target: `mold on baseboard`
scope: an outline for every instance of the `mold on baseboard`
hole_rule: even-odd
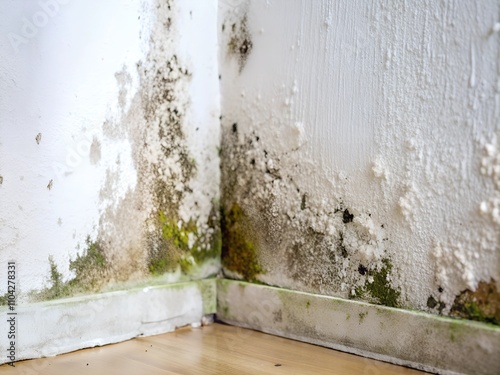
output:
[[[266,332],[372,358],[418,369],[443,374],[496,374],[500,365],[500,328],[494,325],[438,316],[425,313],[370,304],[358,301],[348,300],[226,279],[218,279],[218,298],[217,318],[225,322]]]

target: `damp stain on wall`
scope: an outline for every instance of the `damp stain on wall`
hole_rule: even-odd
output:
[[[386,240],[383,225],[375,223],[370,214],[354,207],[347,207],[340,197],[336,201],[326,205],[319,205],[309,199],[311,192],[303,190],[291,176],[281,170],[281,161],[287,157],[265,147],[266,140],[255,132],[240,134],[237,123],[228,121],[223,130],[221,157],[222,175],[223,244],[222,261],[225,276],[312,292],[358,299],[394,307],[402,305],[398,287],[393,284],[398,275],[383,247]],[[302,167],[297,163],[297,172]]]
[[[242,3],[237,11],[223,6],[220,25],[222,80],[222,205],[226,213],[236,203],[244,212],[254,231],[251,238],[259,266],[266,271],[255,276],[259,282],[291,289],[361,300],[373,303],[483,321],[474,305],[468,302],[480,283],[494,278],[498,291],[499,195],[499,144],[498,125],[490,120],[498,110],[497,89],[498,71],[492,62],[498,57],[498,34],[490,34],[491,26],[484,16],[499,5],[489,1],[471,10],[458,3],[451,5],[462,24],[473,24],[479,34],[466,34],[444,21],[445,16],[438,5],[432,21],[419,17],[418,8],[385,7],[379,4],[365,4],[362,11],[345,3],[349,12],[316,4]],[[254,33],[255,48],[244,66],[244,72],[260,72],[249,78],[234,68],[238,42],[229,44],[232,26],[245,15],[248,30]],[[480,70],[483,84],[464,84],[449,77],[477,76]],[[396,30],[410,25],[423,32],[402,37]],[[299,15],[308,13],[318,23],[303,23]],[[427,56],[417,47],[408,49],[408,37],[414,46],[428,45]],[[438,51],[446,51],[447,60],[434,59]],[[464,36],[468,42],[450,46],[449,40],[463,41]],[[284,13],[291,15],[282,22],[274,21]],[[475,57],[475,67],[467,66],[472,53]],[[358,25],[354,34],[344,25]],[[431,42],[431,35],[441,35],[442,39]],[[224,273],[236,278],[225,264]],[[495,293],[490,293],[488,299],[498,299]],[[412,90],[421,85],[425,90]]]
[[[156,26],[152,33],[151,49],[146,59],[137,66],[140,82],[140,90],[131,101],[130,108],[122,121],[127,129],[127,136],[132,144],[132,151],[137,170],[137,186],[130,201],[122,201],[124,213],[134,211],[135,206],[139,205],[143,212],[141,225],[137,230],[140,234],[139,246],[146,248],[146,254],[139,254],[139,268],[156,276],[179,268],[183,274],[189,274],[192,268],[202,265],[206,261],[216,261],[220,253],[220,233],[216,197],[206,198],[212,200],[212,209],[202,215],[196,216],[196,211],[185,213],[186,209],[183,205],[186,200],[193,200],[191,182],[197,172],[196,161],[189,151],[184,129],[190,104],[189,89],[192,74],[175,53],[172,37],[176,21],[173,2],[159,2],[156,11],[158,15]],[[136,113],[142,113],[140,130],[134,123],[137,117]]]
[[[175,1],[157,1],[151,9],[155,20],[149,35],[149,47],[147,55],[133,67],[125,66],[115,76],[118,87],[118,114],[107,118],[103,123],[101,136],[92,138],[88,157],[91,166],[98,168],[108,165],[99,195],[100,218],[93,231],[87,238],[83,249],[77,249],[77,256],[69,262],[70,278],[64,279],[54,260],[50,258],[46,288],[31,293],[31,300],[51,299],[120,288],[144,282],[167,282],[203,278],[219,272],[221,240],[218,198],[216,187],[196,192],[194,182],[201,170],[204,176],[211,174],[202,160],[197,160],[191,151],[187,131],[190,124],[187,119],[191,109],[191,87],[193,74],[189,65],[178,56],[178,31],[177,9]],[[117,152],[116,163],[104,163],[110,152],[105,146],[114,142],[124,145],[124,151]],[[131,157],[133,168],[132,172],[124,161]],[[218,186],[218,180],[213,179],[204,185]],[[205,157],[218,159],[214,146],[214,152]]]

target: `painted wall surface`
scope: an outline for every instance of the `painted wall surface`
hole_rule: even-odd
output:
[[[7,261],[16,261],[18,302],[50,299],[110,289],[122,289],[132,285],[160,283],[202,278],[216,273],[219,269],[220,233],[218,222],[219,168],[219,113],[216,17],[216,1],[79,1],[43,0],[39,1],[0,1],[0,83],[0,264],[7,268]],[[5,304],[6,278],[0,285]]]
[[[496,0],[451,2],[331,1],[225,1],[219,3],[219,23],[222,114],[222,192],[223,267],[227,276],[286,288],[495,323],[500,323],[500,59],[500,5]]]

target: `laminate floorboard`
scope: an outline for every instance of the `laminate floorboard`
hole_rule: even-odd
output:
[[[173,332],[155,336],[137,338],[124,342],[107,346],[82,350],[54,357],[17,362],[14,368],[8,365],[0,365],[0,373],[31,375],[64,375],[97,374],[116,375],[120,374],[179,375],[215,374],[226,375],[266,374],[273,375],[314,374],[345,375],[359,374],[370,375],[393,374],[416,375],[425,373],[414,370],[325,348],[246,329],[216,323],[212,325],[200,328],[185,327]]]

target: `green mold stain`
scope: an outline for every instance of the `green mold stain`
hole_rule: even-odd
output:
[[[209,282],[199,281],[197,284],[198,288],[203,299],[203,314],[208,315],[206,314],[211,314],[216,313],[217,307],[217,295],[216,297],[217,291],[216,282]]]
[[[102,248],[97,241],[91,241],[90,236],[88,236],[86,240],[86,248],[82,255],[78,254],[75,260],[70,261],[69,269],[75,272],[75,278],[69,282],[71,285],[84,290],[98,290],[103,284],[106,277],[106,272],[108,268],[108,264]]]
[[[37,300],[50,300],[67,297],[67,296],[71,295],[71,289],[69,283],[62,280],[62,274],[58,270],[57,266],[54,261],[51,255],[48,259],[50,267],[49,279],[50,287],[47,287],[32,296]]]
[[[75,277],[67,282],[63,281],[63,275],[59,271],[55,262],[52,256],[48,258],[50,269],[48,278],[50,286],[43,289],[41,291],[29,293],[30,298],[35,301],[43,301],[69,297],[81,293],[92,291],[97,291],[107,280],[106,275],[108,268],[108,263],[98,242],[92,241],[89,235],[86,240],[86,248],[82,254],[78,254],[75,260],[70,260],[69,269],[75,273]]]
[[[169,217],[162,211],[157,212],[157,226],[159,229],[159,234],[154,241],[157,245],[149,251],[148,263],[147,265],[150,273],[155,276],[174,271],[179,265],[183,274],[190,274],[193,269],[198,266],[209,260],[218,259],[221,253],[221,236],[220,227],[218,223],[218,217],[211,214],[207,226],[213,230],[210,234],[200,233],[195,221],[192,219],[187,222],[179,222],[175,219]]]
[[[8,295],[10,295],[6,292],[5,294],[0,296],[0,306],[7,306],[8,304]]]
[[[226,269],[240,274],[244,280],[255,282],[257,275],[262,274],[263,270],[259,264],[255,245],[251,238],[252,231],[249,219],[240,206],[235,202],[227,212],[223,213],[221,222],[223,242],[222,245],[222,264]]]
[[[450,326],[449,327],[450,341],[452,342],[456,342],[463,334],[463,329],[462,325],[458,322],[451,322]]]
[[[209,226],[214,228],[208,248],[203,248],[202,240],[196,224],[193,219],[180,225],[174,220],[167,218],[164,212],[158,212],[158,218],[161,229],[161,245],[158,250],[150,254],[148,267],[151,274],[158,275],[175,270],[178,264],[184,274],[189,274],[193,267],[201,264],[210,259],[215,259],[219,257],[221,252],[221,235],[219,226],[209,222]]]
[[[70,289],[69,284],[64,282],[62,277],[62,273],[59,272],[55,263],[52,257],[53,256],[49,256],[50,272],[50,277],[51,287],[47,290],[47,294],[46,299],[55,299],[64,297],[70,295]]]
[[[467,290],[462,291],[455,299],[450,311],[450,316],[492,324],[496,325],[500,325],[500,292],[497,291],[495,281],[491,280],[489,283],[481,281],[475,291]]]
[[[363,286],[359,286],[355,288],[355,297],[362,299],[368,298],[373,300],[373,302],[390,307],[399,307],[400,291],[392,287],[388,278],[391,273],[393,266],[388,258],[382,260],[383,265],[380,270],[370,270],[367,274],[374,279],[371,283],[367,280]]]

